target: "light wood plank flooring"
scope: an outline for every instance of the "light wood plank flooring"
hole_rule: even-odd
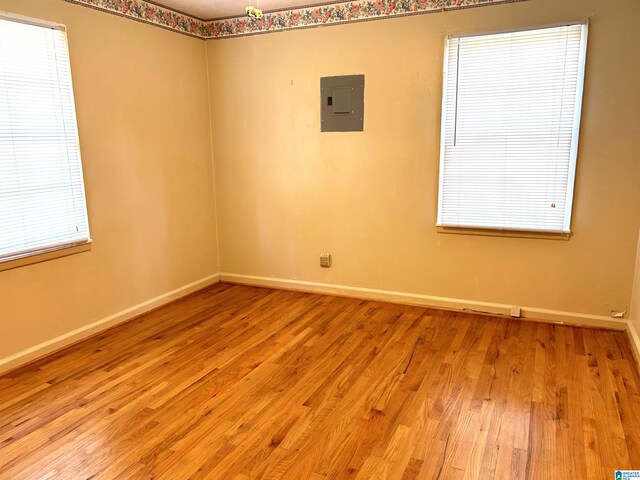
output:
[[[0,378],[0,479],[8,479],[302,479],[614,479],[613,469],[640,469],[640,377],[624,333],[552,325],[359,300],[250,287],[218,284]]]

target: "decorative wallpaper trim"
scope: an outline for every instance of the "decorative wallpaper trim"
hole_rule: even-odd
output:
[[[340,24],[419,14],[441,12],[451,10],[518,2],[528,0],[355,0],[347,2],[312,6],[296,9],[267,12],[260,18],[252,18],[241,16],[221,19],[203,20],[145,0],[64,0],[70,2],[172,30],[184,34],[203,39],[218,39],[274,32],[293,29]]]
[[[457,9],[516,2],[525,0],[355,0],[348,2],[266,13],[259,19],[251,19],[247,17],[237,17],[226,19],[212,20],[211,38],[225,38],[302,28],[349,23],[418,14],[433,13]]]
[[[207,24],[211,23],[144,0],[64,0],[68,2],[92,8],[168,29],[184,34],[199,38],[212,38],[207,33]]]

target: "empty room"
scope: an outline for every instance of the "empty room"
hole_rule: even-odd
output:
[[[328,2],[293,0],[0,0],[0,480],[259,479],[619,480],[640,478],[640,2],[636,0],[359,0]]]

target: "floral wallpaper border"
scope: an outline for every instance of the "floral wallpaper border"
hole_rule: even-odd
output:
[[[294,29],[347,23],[408,15],[439,12],[458,9],[518,2],[528,0],[356,0],[340,3],[329,4],[265,13],[262,18],[251,18],[243,16],[222,19],[202,20],[144,0],[65,0],[65,1],[89,7],[165,28],[202,39],[220,39]]]
[[[212,38],[207,33],[206,24],[211,23],[170,9],[144,0],[64,0],[70,3],[81,5],[121,16],[168,29],[195,37],[202,38]]]

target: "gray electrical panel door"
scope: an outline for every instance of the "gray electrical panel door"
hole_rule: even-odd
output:
[[[321,77],[321,132],[349,131],[363,131],[364,109],[364,75],[351,75],[347,76]]]

